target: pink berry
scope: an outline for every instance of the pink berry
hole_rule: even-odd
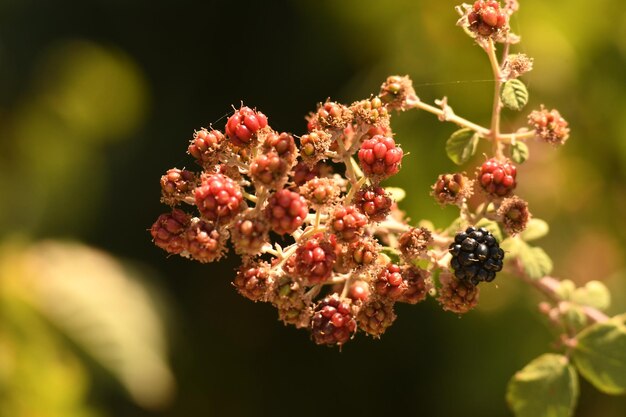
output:
[[[175,209],[170,213],[161,214],[150,229],[155,245],[172,254],[179,254],[186,249],[186,242],[184,234],[191,221],[191,216],[179,209]]]
[[[359,162],[364,174],[373,179],[383,179],[391,176],[395,174],[399,171],[403,155],[402,149],[397,146],[392,138],[381,135],[377,135],[372,138],[363,142],[358,153]]]
[[[494,158],[492,158],[484,163],[481,167],[478,173],[478,179],[481,186],[487,193],[495,197],[504,197],[510,195],[516,186],[516,167],[509,161],[500,161]]]
[[[311,323],[311,332],[314,342],[319,345],[336,345],[340,346],[349,341],[352,336],[356,332],[357,326],[350,299],[340,299],[336,293],[325,298],[316,305]]]
[[[243,195],[240,186],[230,178],[221,174],[213,174],[202,178],[201,183],[194,191],[195,202],[201,214],[206,220],[224,222],[228,222],[241,211],[245,208],[245,204],[243,200]]]
[[[336,240],[334,235],[326,236],[324,234],[318,233],[307,240],[296,249],[295,258],[295,273],[306,281],[307,284],[314,285],[324,282],[329,279],[333,271],[333,266],[336,260]]]
[[[267,118],[263,113],[253,110],[248,107],[243,106],[232,115],[228,120],[226,124],[226,134],[234,145],[241,147],[244,147],[251,144],[257,137],[257,132],[268,125]]]
[[[273,194],[269,199],[265,210],[266,216],[269,221],[272,230],[279,234],[293,233],[296,229],[302,225],[308,213],[308,207],[305,199],[299,194],[286,189],[282,189]]]

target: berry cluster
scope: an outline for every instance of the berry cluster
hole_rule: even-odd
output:
[[[232,281],[238,292],[249,300],[272,303],[284,323],[308,329],[315,344],[342,346],[359,331],[378,339],[395,320],[395,303],[415,304],[434,296],[444,309],[462,315],[478,304],[478,283],[492,281],[503,267],[504,253],[492,232],[471,225],[486,220],[512,236],[523,231],[530,217],[527,202],[512,194],[516,186],[517,167],[502,154],[498,133],[475,132],[494,141],[495,154],[478,169],[474,180],[461,173],[440,174],[431,193],[440,205],[457,205],[461,214],[454,228],[411,227],[393,199],[396,194],[380,183],[399,172],[405,154],[397,143],[390,125],[391,112],[420,108],[436,113],[444,121],[454,116],[443,99],[440,109],[421,103],[408,76],[390,76],[382,85],[378,95],[347,105],[327,100],[307,116],[307,131],[301,136],[273,130],[263,112],[242,105],[228,119],[223,130],[202,128],[194,133],[187,149],[199,167],[199,171],[172,168],[161,177],[162,202],[172,207],[170,212],[160,215],[150,230],[155,245],[170,253],[202,262],[213,262],[227,254],[229,245],[243,260]],[[476,34],[476,41],[506,32],[511,5],[501,9],[497,1],[478,1],[466,10],[464,25]],[[552,143],[565,142],[568,125],[555,110],[548,112],[543,108],[528,117],[536,135]],[[503,61],[509,77],[515,78],[531,68],[527,56]],[[484,192],[474,195],[475,187]]]

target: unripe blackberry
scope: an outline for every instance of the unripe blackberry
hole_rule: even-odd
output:
[[[384,127],[388,126],[390,117],[386,107],[383,104],[382,100],[378,97],[372,97],[372,98],[356,102],[351,105],[350,108],[355,117],[355,121],[357,125],[383,126]]]
[[[201,179],[201,184],[194,191],[195,203],[203,217],[207,220],[225,223],[229,221],[241,211],[245,208],[245,204],[240,186],[230,178],[220,174],[212,174]]]
[[[234,114],[229,118],[226,124],[226,134],[234,145],[240,147],[247,146],[257,139],[257,132],[267,126],[267,118],[263,113],[253,110],[248,107],[242,106],[240,109],[236,110]]]
[[[381,249],[381,245],[377,243],[375,239],[369,238],[361,238],[344,246],[343,246],[339,255],[338,264],[340,264],[338,269],[344,273],[358,269],[366,268],[374,264]]]
[[[294,138],[291,134],[284,132],[279,134],[272,132],[264,138],[262,149],[265,151],[273,150],[280,156],[289,162],[292,162],[297,156],[297,149]]]
[[[354,204],[372,221],[376,222],[385,220],[390,211],[393,202],[390,196],[386,193],[382,187],[373,185],[361,188],[355,195],[354,200]]]
[[[296,164],[292,171],[291,176],[293,183],[294,181],[295,186],[299,187],[303,185],[308,181],[319,176],[320,176],[320,165],[319,163],[311,167],[305,163],[301,161]]]
[[[282,189],[273,194],[269,199],[265,210],[265,214],[273,231],[279,234],[293,233],[296,229],[302,225],[308,213],[308,207],[305,199],[299,194],[286,189]]]
[[[325,298],[316,305],[311,323],[311,334],[313,339],[316,344],[329,346],[336,345],[340,346],[346,343],[356,331],[357,326],[350,299],[340,299],[336,293]]]
[[[366,302],[370,297],[370,288],[369,283],[363,280],[355,280],[350,283],[350,286],[348,292],[348,297],[355,302],[358,301]]]
[[[307,165],[311,166],[315,164],[319,161],[327,158],[326,154],[330,149],[332,140],[332,136],[324,130],[314,130],[309,133],[304,135],[300,139],[300,152],[302,159]]]
[[[402,149],[396,145],[393,138],[379,135],[363,142],[358,153],[359,163],[365,175],[376,181],[395,175],[399,171],[403,155]]]
[[[464,201],[472,195],[473,191],[473,181],[469,180],[463,173],[454,173],[452,174],[444,174],[440,175],[435,183],[432,187],[432,194],[438,203],[443,206],[449,204],[458,205],[462,205]]]
[[[270,189],[281,189],[287,181],[287,174],[291,166],[290,162],[283,158],[274,150],[271,150],[264,153],[259,154],[250,165],[250,175],[253,181],[256,186],[262,185]]]
[[[437,299],[444,310],[453,312],[458,314],[462,314],[466,313],[478,305],[479,295],[479,288],[466,281],[457,279],[452,275],[448,273],[441,273],[439,280],[441,285],[438,291]]]
[[[530,218],[530,213],[528,209],[528,203],[522,199],[516,196],[514,196],[504,200],[498,209],[497,214],[500,218],[505,232],[511,236],[521,233],[525,230]]]
[[[398,240],[400,250],[406,261],[411,263],[417,260],[426,253],[429,244],[433,241],[432,234],[428,229],[421,227],[416,227],[409,230],[401,235]]]
[[[309,326],[312,314],[312,308],[309,300],[304,297],[304,287],[298,282],[294,281],[288,277],[282,277],[273,287],[270,297],[272,304],[277,308],[280,320],[285,324],[293,325],[298,328],[308,328]]]
[[[203,128],[199,131],[196,131],[188,147],[188,153],[194,157],[200,165],[207,167],[218,163],[219,159],[219,154],[221,147],[225,140],[224,134],[217,130],[208,130]]]
[[[213,222],[207,222],[201,219],[193,218],[185,233],[186,245],[186,250],[191,258],[202,263],[212,262],[220,259],[227,250],[226,243],[229,234],[225,228],[218,229]]]
[[[542,104],[540,110],[531,112],[528,117],[528,123],[533,127],[538,138],[548,143],[555,145],[561,145],[565,143],[569,136],[568,122],[562,117],[558,111],[554,109],[550,111],[546,110]]]
[[[393,302],[376,299],[372,299],[361,307],[357,315],[357,319],[358,325],[361,330],[375,338],[379,338],[393,322],[396,318],[393,308]]]
[[[373,282],[373,287],[376,293],[381,297],[395,301],[401,298],[407,290],[408,285],[403,276],[403,268],[395,263],[390,263],[382,270],[381,270]]]
[[[481,281],[491,282],[503,266],[504,251],[500,248],[496,239],[487,229],[483,228],[477,229],[473,227],[468,227],[464,232],[460,232],[456,234],[454,241],[449,247],[449,251],[452,256],[450,265],[454,270],[455,277],[476,286]]]
[[[191,221],[191,216],[179,209],[173,209],[171,213],[167,213],[161,214],[152,226],[150,231],[155,245],[172,254],[179,254],[186,249],[186,245],[185,232]]]
[[[342,130],[352,123],[353,117],[352,111],[346,106],[336,102],[327,101],[327,102],[319,104],[316,113],[312,114],[308,117],[308,129],[310,132],[314,130]]]
[[[429,272],[409,265],[404,267],[403,274],[403,278],[406,283],[406,289],[402,295],[397,300],[398,302],[402,302],[410,304],[417,304],[425,299],[430,288],[430,285],[428,285],[426,279],[429,275]]]
[[[191,197],[191,193],[197,184],[197,178],[194,172],[186,170],[181,170],[176,168],[172,168],[163,175],[160,180],[162,195],[161,201],[166,204],[173,206],[178,205],[181,201],[187,197]]]
[[[338,206],[334,211],[330,223],[331,229],[337,236],[337,237],[346,242],[351,242],[356,240],[362,235],[364,227],[368,224],[368,218],[355,206],[351,205],[349,206]]]
[[[484,191],[495,197],[505,197],[511,194],[516,186],[516,167],[510,161],[500,161],[495,158],[493,158],[486,161],[481,167],[477,175],[478,181]]]
[[[501,10],[499,2],[490,0],[486,1],[480,0],[475,2],[472,9],[468,15],[469,30],[481,36],[488,37],[500,31],[507,23],[507,14]]]
[[[248,255],[253,256],[259,254],[263,245],[268,242],[268,235],[270,228],[267,219],[254,209],[247,209],[236,217],[231,227],[232,242],[234,246],[235,252],[241,255]]]
[[[257,262],[244,265],[239,269],[235,278],[233,284],[241,295],[253,301],[267,301],[272,287],[273,280],[270,274],[270,269],[269,264],[262,262]]]
[[[335,180],[328,178],[313,178],[300,187],[300,192],[307,200],[313,208],[318,209],[332,205],[338,201],[341,191]]]
[[[333,273],[333,266],[336,260],[336,240],[334,235],[325,236],[323,233],[317,233],[298,246],[294,255],[295,265],[295,272],[297,276],[305,280],[308,285],[315,285],[327,281]]]
[[[379,96],[382,101],[387,104],[388,108],[398,110],[405,110],[409,107],[407,103],[407,99],[417,99],[417,96],[413,87],[411,79],[407,76],[390,76],[381,86]]]

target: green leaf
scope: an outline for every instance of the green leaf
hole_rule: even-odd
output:
[[[515,144],[511,144],[509,149],[511,158],[516,163],[520,164],[524,162],[528,159],[529,155],[529,148],[524,142],[516,141]]]
[[[564,279],[560,281],[558,286],[555,290],[558,296],[563,300],[570,300],[573,294],[576,289],[576,285],[572,280]]]
[[[475,154],[479,140],[479,136],[472,129],[466,128],[455,131],[446,142],[446,152],[448,156],[455,164],[460,165],[466,162]]]
[[[519,111],[527,104],[529,96],[527,89],[523,82],[518,79],[513,79],[505,82],[502,87],[500,96],[504,106],[510,109]]]
[[[537,218],[533,218],[529,220],[526,228],[520,235],[521,239],[527,242],[529,241],[538,239],[547,235],[549,231],[549,227],[548,223],[543,220]]]
[[[121,263],[106,253],[78,243],[47,241],[31,246],[23,257],[24,271],[23,281],[29,286],[23,292],[38,295],[27,301],[40,313],[53,323],[69,339],[115,376],[138,404],[148,407],[157,407],[164,404],[173,393],[174,381],[172,373],[167,363],[167,349],[164,329],[158,311],[157,301],[147,287],[142,284],[141,273]]]
[[[455,218],[452,222],[445,230],[448,234],[453,235],[464,229],[463,225],[464,227],[465,221],[460,217]]]
[[[552,261],[543,249],[539,247],[531,247],[521,240],[518,250],[518,257],[521,262],[525,272],[531,279],[538,279],[543,277],[551,272],[553,267]]]
[[[577,343],[574,349],[573,357],[576,365],[581,374],[599,390],[608,394],[622,394],[626,392],[626,315],[621,315],[602,323],[597,323],[583,330],[577,337]]]
[[[572,415],[578,398],[579,390],[578,377],[574,369],[569,363],[565,356],[556,354],[544,354],[535,359],[513,376],[508,385],[506,397],[509,405],[517,417],[568,417]]]
[[[503,240],[503,236],[499,226],[497,222],[489,220],[485,218],[484,218],[477,222],[475,226],[477,228],[483,227],[493,234],[496,239],[500,242]]]
[[[403,200],[406,196],[406,192],[404,189],[397,187],[385,187],[385,192],[388,193],[395,202],[399,202]]]
[[[383,246],[380,252],[385,255],[390,259],[390,261],[397,264],[401,262],[401,253],[397,249],[387,246]]]
[[[563,303],[561,306],[562,312],[562,316],[564,321],[567,326],[577,332],[583,329],[588,323],[588,319],[582,307],[572,303]]]
[[[601,310],[605,310],[609,308],[611,301],[611,296],[607,287],[600,281],[593,280],[586,283],[584,287],[577,288],[572,295],[572,301],[582,305],[590,306]]]

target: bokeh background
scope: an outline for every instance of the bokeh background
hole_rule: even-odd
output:
[[[496,285],[484,288],[479,309],[461,318],[443,311],[431,300],[416,306],[398,306],[398,320],[379,342],[360,336],[339,351],[312,345],[306,333],[279,324],[271,306],[252,303],[237,295],[230,284],[238,259],[233,255],[218,264],[202,265],[165,254],[152,245],[147,229],[165,208],[159,202],[159,178],[168,168],[193,166],[185,151],[193,130],[212,123],[218,128],[240,100],[265,112],[276,130],[304,133],[304,115],[327,97],[348,103],[374,93],[388,74],[410,74],[419,97],[428,102],[446,95],[457,114],[487,124],[491,99],[490,68],[485,56],[456,25],[455,1],[387,0],[233,2],[229,1],[1,0],[0,5],[0,417],[12,416],[293,416],[348,415],[509,416],[503,396],[509,376],[550,347],[553,336],[536,310],[538,296],[511,277],[501,276]],[[529,201],[533,214],[550,222],[552,232],[539,242],[554,259],[555,275],[582,283],[593,278],[606,282],[613,294],[612,314],[626,311],[626,139],[626,8],[621,0],[569,1],[524,0],[511,26],[523,38],[516,50],[535,57],[535,69],[524,78],[531,92],[530,105],[521,114],[505,113],[506,130],[522,125],[529,110],[542,104],[559,109],[571,124],[571,140],[561,149],[531,143],[531,159],[519,170],[519,194]],[[408,190],[403,206],[412,220],[429,219],[444,227],[457,213],[437,206],[427,193],[439,173],[456,169],[445,156],[444,141],[455,128],[417,110],[394,117],[396,138],[408,152],[401,173],[388,183]],[[577,416],[625,416],[626,398],[601,395],[584,381]],[[465,168],[470,172],[483,159],[480,155]]]

